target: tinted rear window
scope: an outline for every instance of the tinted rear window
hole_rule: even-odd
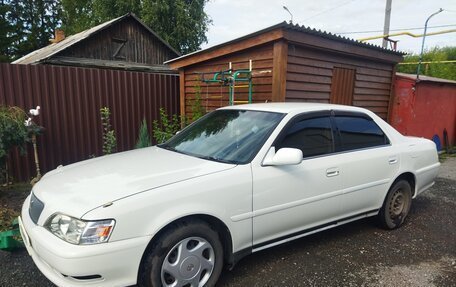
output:
[[[363,117],[347,116],[335,116],[336,127],[337,126],[341,141],[339,149],[342,151],[366,148],[384,145],[389,143],[387,137],[377,124],[371,119]]]

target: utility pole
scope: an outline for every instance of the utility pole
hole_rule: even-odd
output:
[[[392,0],[386,0],[385,16],[384,25],[383,35],[387,35],[389,34],[390,26],[390,20],[391,12]],[[383,48],[387,48],[388,44],[387,37],[384,37],[382,42],[382,46]]]

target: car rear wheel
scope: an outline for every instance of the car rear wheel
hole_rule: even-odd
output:
[[[174,225],[158,238],[146,256],[142,270],[139,279],[139,286],[156,287],[160,286],[169,287],[180,286],[191,287],[214,286],[221,272],[223,265],[223,248],[218,233],[205,223],[201,221],[194,220],[189,222],[182,222]]]
[[[383,205],[379,213],[379,220],[382,226],[387,229],[393,229],[397,228],[402,225],[410,210],[411,204],[412,199],[411,188],[410,184],[405,180],[399,180],[391,187],[387,195]]]

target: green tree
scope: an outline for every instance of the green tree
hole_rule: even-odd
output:
[[[141,12],[141,0],[61,0],[62,10],[62,28],[68,36],[82,31],[125,14],[132,12],[139,16]]]
[[[11,34],[13,31],[12,25],[7,18],[10,8],[6,1],[2,0],[0,2],[0,62],[8,62],[10,61],[12,41]]]
[[[49,39],[53,38],[54,31],[60,24],[60,1],[46,0],[25,0],[21,1],[15,0],[5,0],[3,3],[3,8],[6,12],[3,16],[9,24],[9,28],[6,33],[6,41],[5,36],[1,37],[1,41],[0,46],[4,46],[7,42],[10,46],[8,49],[10,59],[15,59],[49,44]]]
[[[94,19],[92,5],[93,0],[61,0],[62,12],[62,28],[66,35],[72,35],[92,27],[95,23],[99,23]]]
[[[161,36],[166,41],[173,47],[183,54],[189,53],[200,49],[202,43],[207,43],[206,31],[208,31],[208,27],[212,22],[209,17],[204,11],[204,7],[208,0],[176,0],[172,1],[166,0],[144,0],[142,5],[141,16],[145,23]]]
[[[119,17],[130,12],[134,13],[138,16],[140,16],[141,10],[141,0],[93,0],[93,17],[100,23],[105,22],[114,18]]]
[[[420,74],[435,77],[453,80],[456,80],[456,63],[438,63],[440,61],[456,60],[456,47],[445,47],[441,48],[435,47],[429,50],[428,50],[423,53],[423,62],[436,62],[436,63],[422,64]],[[404,59],[404,63],[415,63],[413,64],[403,64],[398,65],[397,71],[400,72],[412,74],[416,74],[417,68],[419,60],[419,54],[409,54]]]

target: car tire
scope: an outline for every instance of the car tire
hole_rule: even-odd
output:
[[[393,184],[388,193],[381,209],[378,216],[379,221],[382,227],[386,229],[394,229],[399,227],[402,225],[410,210],[412,199],[411,187],[408,181],[404,180],[399,180]]]
[[[167,286],[187,286],[191,287],[208,286],[214,286],[222,270],[224,260],[223,247],[218,232],[202,221],[198,220],[193,220],[189,221],[183,221],[172,225],[162,234],[158,238],[147,251],[138,278],[138,286],[152,287]]]

